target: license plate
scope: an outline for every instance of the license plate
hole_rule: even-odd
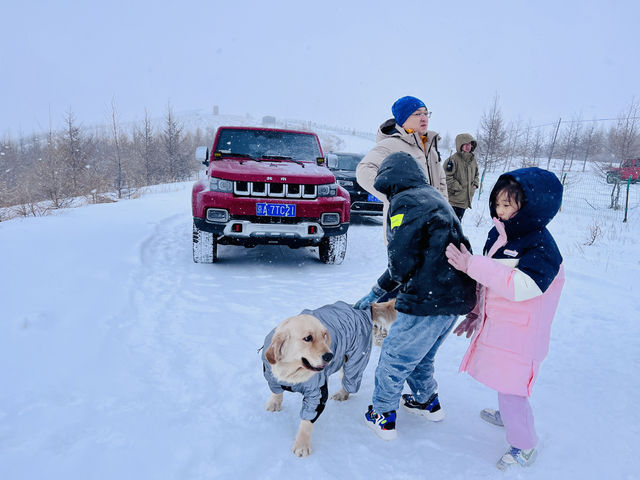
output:
[[[368,194],[368,196],[367,201],[372,202],[382,202],[378,198],[371,194]]]
[[[296,204],[280,204],[260,203],[256,204],[256,215],[261,216],[293,217],[297,216],[296,215]]]

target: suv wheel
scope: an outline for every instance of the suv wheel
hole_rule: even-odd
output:
[[[322,262],[326,264],[341,264],[345,257],[347,245],[347,234],[346,234],[336,236],[326,237],[322,239],[319,247],[319,257]]]
[[[618,180],[618,176],[613,173],[608,173],[606,178],[606,182],[609,184],[613,184],[617,182]]]
[[[198,229],[194,222],[193,227],[193,261],[196,263],[213,263],[217,261],[217,241],[212,233]]]

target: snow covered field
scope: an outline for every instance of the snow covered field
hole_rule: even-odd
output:
[[[0,223],[0,385],[0,479],[38,479],[304,479],[477,479],[505,477],[493,465],[507,447],[502,430],[479,419],[480,408],[497,406],[496,394],[457,370],[469,340],[452,335],[441,348],[436,364],[441,401],[448,417],[438,425],[398,412],[398,439],[392,443],[379,440],[361,421],[373,391],[373,374],[380,349],[375,348],[360,391],[344,403],[329,402],[314,431],[312,456],[300,459],[289,452],[299,423],[300,396],[286,393],[281,413],[263,411],[269,394],[258,353],[266,334],[284,318],[338,300],[353,302],[365,294],[387,263],[379,219],[352,220],[346,259],[342,265],[323,265],[312,248],[293,250],[286,247],[219,247],[220,261],[212,266],[191,262],[190,183],[162,187],[140,199],[60,211],[48,217],[17,219]],[[640,479],[640,457],[634,452],[640,432],[640,387],[634,376],[640,368],[638,279],[640,275],[640,212],[635,210],[628,223],[600,221],[601,234],[588,246],[593,219],[561,213],[550,226],[565,258],[567,280],[553,330],[551,349],[531,398],[541,442],[539,459],[530,469],[507,472],[507,478]],[[485,195],[465,217],[463,226],[475,250],[480,252],[490,226]],[[331,377],[330,391],[338,390],[339,378]]]

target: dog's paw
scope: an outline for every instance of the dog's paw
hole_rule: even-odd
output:
[[[292,448],[292,452],[299,457],[305,457],[311,454],[311,441],[313,429],[313,424],[308,420],[302,420],[300,423],[299,429]]]
[[[334,394],[333,394],[331,398],[336,401],[344,401],[348,399],[350,395],[344,388],[341,388],[340,391],[339,391]]]
[[[300,442],[296,441],[293,446],[292,448],[292,452],[298,457],[305,457],[311,454],[312,450],[311,445],[303,442]]]
[[[281,409],[282,404],[283,396],[282,394],[272,394],[271,396],[265,405],[265,410],[273,412],[280,411]]]

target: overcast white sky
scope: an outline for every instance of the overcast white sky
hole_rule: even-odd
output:
[[[65,114],[71,110],[83,126],[107,122],[113,101],[121,121],[143,119],[145,107],[152,117],[163,117],[169,102],[176,113],[198,109],[210,112],[218,104],[221,113],[277,116],[346,126],[372,132],[390,115],[392,101],[403,95],[417,95],[433,112],[429,128],[445,133],[475,132],[482,113],[489,109],[497,92],[505,120],[545,124],[581,115],[583,119],[615,117],[640,95],[639,39],[640,2],[575,0],[432,1],[325,0],[321,2],[248,0],[243,1],[189,0],[178,2],[131,0],[101,1],[3,1],[0,37],[0,135],[18,136],[61,126]]]

